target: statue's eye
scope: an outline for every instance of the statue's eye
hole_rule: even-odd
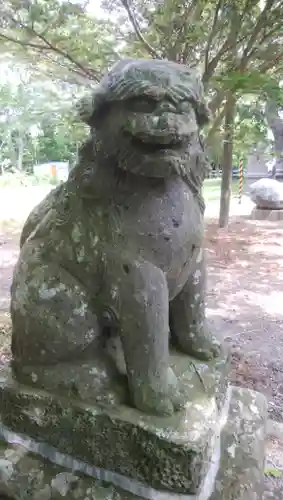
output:
[[[146,113],[150,113],[154,112],[157,106],[157,101],[154,99],[150,97],[146,96],[142,96],[138,97],[134,97],[129,99],[125,102],[127,110],[134,112]]]
[[[160,107],[163,112],[165,111],[170,112],[176,113],[176,104],[170,100],[168,99],[164,99],[161,104]]]
[[[185,101],[181,101],[178,105],[178,111],[182,113],[187,113],[191,111],[192,109],[192,103],[190,101],[184,100]]]

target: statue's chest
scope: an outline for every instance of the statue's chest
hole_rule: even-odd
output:
[[[145,193],[132,194],[123,200],[123,214],[121,220],[121,228],[129,249],[131,248],[140,254],[143,258],[151,260],[168,272],[185,264],[192,254],[192,249],[201,245],[203,234],[203,218],[198,203],[186,184],[180,178],[174,182],[168,183],[165,190],[158,190]]]

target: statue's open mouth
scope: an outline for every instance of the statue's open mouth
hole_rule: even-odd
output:
[[[145,140],[143,140],[137,137],[133,136],[131,136],[131,143],[134,148],[138,150],[139,150],[145,154],[152,154],[164,151],[173,150],[180,150],[182,147],[182,141],[174,141],[166,143],[152,142]]]

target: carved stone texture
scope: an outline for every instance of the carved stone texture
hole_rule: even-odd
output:
[[[188,398],[169,363],[169,343],[174,344],[176,349],[199,360],[208,360],[218,356],[220,346],[208,329],[205,314],[205,260],[203,248],[203,218],[204,204],[201,191],[207,164],[198,130],[208,119],[200,80],[193,71],[182,65],[162,60],[129,60],[119,61],[101,80],[90,99],[80,104],[79,115],[91,128],[90,137],[81,149],[78,163],[71,172],[67,181],[50,193],[30,214],[22,231],[20,256],[14,272],[11,294],[12,342],[13,366],[19,380],[30,366],[35,382],[43,367],[47,368],[46,388],[53,383],[58,363],[65,363],[70,373],[75,371],[77,379],[84,378],[84,363],[93,360],[93,384],[97,381],[95,370],[110,370],[115,380],[119,370],[128,376],[124,378],[130,405],[148,414],[169,415],[184,406]],[[66,378],[64,390],[73,394],[74,387]]]
[[[198,363],[184,355],[175,352],[170,358],[170,364],[188,397],[189,401],[185,409],[166,418],[158,416],[146,415],[127,405],[123,391],[123,380],[118,380],[109,387],[105,373],[96,376],[96,382],[101,381],[93,389],[93,402],[89,390],[89,398],[83,401],[71,394],[65,398],[55,390],[47,392],[36,389],[28,390],[28,386],[18,385],[7,371],[0,380],[1,422],[6,428],[34,439],[39,452],[48,457],[52,462],[56,462],[56,455],[60,452],[86,464],[80,471],[93,470],[96,477],[105,472],[105,479],[116,485],[133,492],[154,489],[168,494],[177,493],[197,494],[208,471],[217,447],[217,438],[221,430],[221,415],[226,412],[228,359],[226,355],[208,363]],[[53,381],[59,383],[68,377],[78,391],[82,388],[78,383],[85,384],[85,395],[92,378],[93,368],[89,362],[83,365],[85,377],[76,383],[75,373],[68,373],[68,368],[59,365],[57,379]],[[39,381],[39,387],[47,374],[42,369],[42,377]],[[210,475],[215,476],[217,469],[217,463]]]
[[[0,425],[0,495],[8,495],[9,500],[58,500],[62,499],[75,500],[141,500],[145,498],[153,500],[260,500],[264,491],[263,478],[265,431],[267,415],[267,405],[264,396],[246,389],[232,388],[227,416],[221,436],[221,447],[217,449],[219,456],[215,456],[209,461],[208,470],[213,470],[213,458],[219,467],[216,477],[209,472],[199,494],[184,494],[146,489],[147,494],[135,483],[136,491],[132,493],[110,483],[103,477],[99,480],[92,475],[94,469],[74,458],[68,459],[54,452],[51,462],[43,457],[44,442],[33,446],[33,442],[11,432],[6,433],[4,427]],[[25,404],[30,401],[28,413],[20,406],[20,412],[24,419],[20,425],[28,422],[29,428],[36,429],[36,422],[41,426],[44,422],[43,415],[33,410],[41,407],[45,396],[41,393],[30,393],[27,396]],[[170,477],[181,478],[179,465],[175,462],[174,474]],[[267,492],[264,498],[283,498]],[[23,392],[17,401],[23,403]],[[199,425],[200,421],[192,421],[192,425]],[[11,390],[10,401],[14,398]],[[139,465],[142,465],[143,452]],[[7,401],[10,398],[6,392]],[[109,451],[110,457],[113,446]],[[156,448],[152,452],[157,454]],[[3,390],[3,381],[0,386]],[[50,417],[55,417],[53,412]],[[123,459],[120,463],[122,468]]]
[[[283,210],[281,209],[277,210],[273,209],[262,209],[254,207],[251,213],[251,219],[254,220],[264,220],[272,222],[277,222],[281,220],[283,220]]]
[[[255,203],[257,208],[260,209],[278,210],[283,208],[283,183],[282,183],[274,179],[264,178],[257,181],[250,186],[250,196],[251,200]]]

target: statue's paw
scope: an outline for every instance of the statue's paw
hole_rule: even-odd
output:
[[[149,384],[145,382],[139,385],[139,388],[135,390],[134,401],[135,406],[144,413],[165,416],[169,416],[184,407],[186,403],[186,398],[179,389],[178,384],[178,380],[171,368],[168,368],[167,373],[162,378],[158,378],[158,382],[154,381],[154,384]]]
[[[192,355],[197,359],[203,361],[209,361],[219,356],[221,351],[219,342],[215,340],[215,342],[207,343],[207,345],[203,345],[199,348],[195,348],[193,353]]]
[[[219,341],[213,336],[209,333],[205,334],[189,334],[185,342],[182,343],[181,347],[183,351],[187,354],[192,356],[199,360],[204,361],[208,361],[213,359],[219,356],[221,352],[221,345]]]
[[[136,408],[143,412],[147,414],[165,416],[171,416],[174,412],[174,406],[170,398],[165,396],[164,394],[161,394],[150,389],[144,390],[134,396],[134,404]]]
[[[167,371],[167,380],[170,397],[172,403],[175,411],[177,411],[181,409],[186,405],[187,399],[186,395],[182,392],[180,383],[173,370],[169,367]]]

